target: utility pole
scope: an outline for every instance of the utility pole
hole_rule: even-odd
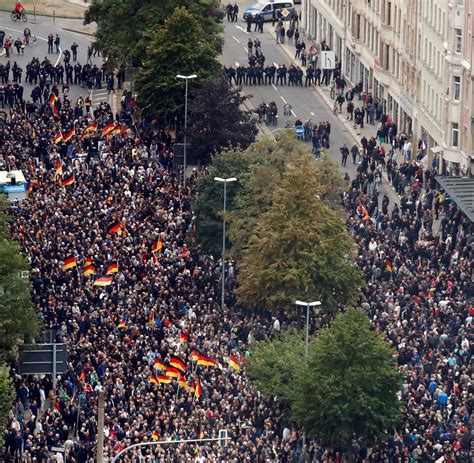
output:
[[[98,394],[98,422],[97,445],[97,457],[96,459],[97,463],[104,463],[104,415],[105,397],[105,393],[102,389]]]

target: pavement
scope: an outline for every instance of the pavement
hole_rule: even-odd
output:
[[[314,122],[329,121],[331,125],[331,145],[328,153],[331,159],[341,165],[340,147],[345,143],[349,148],[355,143],[360,144],[360,139],[364,135],[368,138],[376,135],[377,126],[365,126],[361,131],[354,129],[353,124],[346,119],[347,113],[333,115],[333,102],[330,97],[330,88],[316,86],[306,87],[298,87],[267,85],[247,86],[243,85],[242,92],[250,96],[249,104],[258,107],[263,100],[267,103],[274,101],[278,106],[280,118],[276,127],[268,127],[264,129],[265,133],[283,129],[285,124],[282,114],[283,106],[287,102],[292,106],[293,114],[292,124],[297,117],[304,122],[310,118]],[[247,42],[249,38],[260,40],[262,52],[266,58],[265,63],[285,64],[288,66],[293,63],[305,70],[299,59],[294,59],[295,50],[293,45],[283,44],[276,44],[275,34],[271,22],[265,22],[264,27],[264,33],[253,32],[254,25],[250,34],[246,30],[246,24],[242,18],[244,8],[250,6],[249,2],[237,1],[240,11],[238,21],[233,23],[224,18],[224,47],[221,59],[224,65],[235,67],[239,64],[247,66],[248,60]],[[382,196],[385,192],[389,197],[391,204],[400,202],[400,198],[388,183],[386,177],[381,188]],[[352,179],[356,175],[357,164],[353,165],[350,155],[346,167],[340,166],[342,176],[347,172]],[[360,103],[356,97],[353,102],[356,108]],[[386,152],[390,152],[390,145],[385,145]],[[310,42],[303,37],[308,49]]]
[[[53,18],[44,16],[36,16],[36,22],[30,20],[26,23],[13,22],[10,17],[10,13],[0,11],[0,29],[4,30],[7,36],[11,34],[14,40],[18,37],[23,37],[23,29],[28,26],[32,33],[32,37],[36,35],[37,40],[35,46],[30,40],[30,45],[26,46],[24,54],[18,54],[13,46],[10,50],[10,58],[0,54],[0,62],[4,64],[9,60],[12,66],[15,61],[23,68],[23,77],[24,94],[26,98],[30,98],[32,86],[24,82],[26,66],[34,56],[41,60],[47,56],[55,64],[63,61],[63,50],[70,47],[74,40],[78,45],[78,63],[86,64],[87,54],[87,49],[93,39],[92,33],[95,29],[94,25],[90,26],[83,26],[82,20],[76,19],[56,18],[53,23]],[[84,97],[89,94],[92,99],[94,105],[109,100],[104,81],[103,89],[93,89],[91,93],[87,88],[83,88],[79,85],[70,85],[70,98],[73,102],[80,96]],[[59,54],[47,54],[47,37],[50,32],[54,34],[59,33],[61,41]],[[93,64],[102,65],[103,61],[101,57],[96,57],[92,59]],[[109,102],[112,103],[112,95]]]

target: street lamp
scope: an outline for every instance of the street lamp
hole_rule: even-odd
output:
[[[225,220],[226,206],[226,193],[227,183],[229,183],[237,181],[237,178],[233,177],[228,178],[214,177],[214,180],[220,182],[224,183],[224,189],[223,212],[223,226],[222,249],[222,287],[221,302],[221,306],[222,312],[224,309],[224,304],[225,282],[225,246],[226,224]]]
[[[320,301],[309,302],[297,301],[294,303],[299,306],[305,306],[307,310],[306,317],[306,324],[305,345],[305,358],[309,357],[308,356],[309,331],[309,313],[310,307],[314,307],[322,305]]]
[[[185,79],[185,115],[184,138],[184,149],[183,172],[183,187],[185,186],[186,180],[186,176],[187,144],[187,111],[188,89],[188,80],[191,79],[197,78],[197,75],[193,74],[185,76],[185,75],[178,74],[176,77],[179,79]]]

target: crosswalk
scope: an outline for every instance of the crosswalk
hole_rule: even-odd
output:
[[[100,89],[92,89],[90,93],[90,98],[92,102],[93,107],[97,107],[100,103],[109,101],[108,100],[108,94],[107,89],[104,88]]]

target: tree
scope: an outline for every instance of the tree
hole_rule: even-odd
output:
[[[219,23],[222,13],[218,0],[168,0],[164,1],[148,0],[93,0],[85,14],[85,25],[96,21],[97,27],[95,44],[107,57],[109,62],[116,66],[120,64],[140,66],[145,60],[147,46],[154,32],[162,28],[166,20],[177,7],[186,7],[200,24],[209,43],[219,54],[222,49],[222,27]]]
[[[305,428],[306,432],[320,439],[324,444],[333,448],[348,449],[354,437],[366,446],[370,446],[383,437],[401,421],[401,404],[397,397],[402,383],[402,375],[398,372],[395,353],[381,335],[373,330],[366,314],[351,308],[344,314],[338,315],[330,327],[320,332],[311,348],[308,365],[303,374],[299,375],[296,399],[292,404],[292,414],[298,424]]]
[[[288,330],[283,332],[273,339],[266,339],[256,343],[252,349],[251,353],[246,362],[246,371],[248,376],[261,392],[266,395],[277,397],[280,402],[289,405],[296,400],[296,385],[301,374],[305,364],[304,353],[304,339],[302,333],[294,330]]]
[[[9,418],[9,413],[11,409],[14,398],[14,393],[8,368],[4,365],[0,364],[0,431],[4,430]],[[0,433],[0,444],[4,443],[3,442],[3,432]]]
[[[184,80],[175,78],[177,74],[189,75],[197,74],[198,78],[190,83],[188,93],[191,101],[196,94],[198,87],[216,75],[220,69],[220,64],[217,59],[218,53],[206,39],[206,34],[200,24],[186,8],[176,8],[163,27],[158,29],[152,37],[147,49],[146,58],[137,76],[138,102],[145,116],[158,116],[169,117],[177,115],[181,117],[184,112],[185,95]]]
[[[249,97],[241,96],[239,92],[231,87],[225,75],[221,73],[201,86],[191,105],[191,121],[188,139],[193,153],[202,163],[206,164],[210,162],[212,154],[230,146],[239,146],[245,149],[253,142],[258,131],[255,121],[248,112],[241,109],[242,104]]]
[[[0,327],[0,357],[10,356],[13,348],[22,340],[34,337],[39,333],[40,327],[39,320],[32,306],[29,284],[29,280],[21,277],[21,272],[28,269],[28,265],[25,259],[20,253],[17,244],[13,242],[0,230]],[[6,198],[0,194],[0,223],[6,223]]]
[[[226,219],[229,223],[227,230],[228,242],[226,247],[234,257],[239,258],[250,237],[254,232],[256,220],[271,204],[273,192],[292,157],[303,154],[303,145],[294,141],[294,136],[285,134],[277,141],[267,138],[254,142],[246,149],[234,147],[214,154],[206,175],[199,178],[197,186],[198,194],[193,206],[198,241],[205,251],[216,256],[221,254],[221,246],[216,236],[222,236],[222,217],[221,213],[223,208],[222,187],[214,181],[214,177],[238,177],[238,182],[227,189],[227,214]]]
[[[273,196],[273,202],[268,211],[261,216],[256,225],[256,230],[250,241],[238,268],[237,279],[238,284],[237,293],[239,301],[248,308],[278,311],[294,306],[294,300],[321,300],[325,310],[335,310],[338,303],[347,304],[354,300],[360,281],[360,273],[352,261],[354,245],[342,219],[338,214],[321,202],[319,198],[321,190],[316,181],[317,172],[315,163],[308,154],[293,161],[283,174],[283,178]]]

